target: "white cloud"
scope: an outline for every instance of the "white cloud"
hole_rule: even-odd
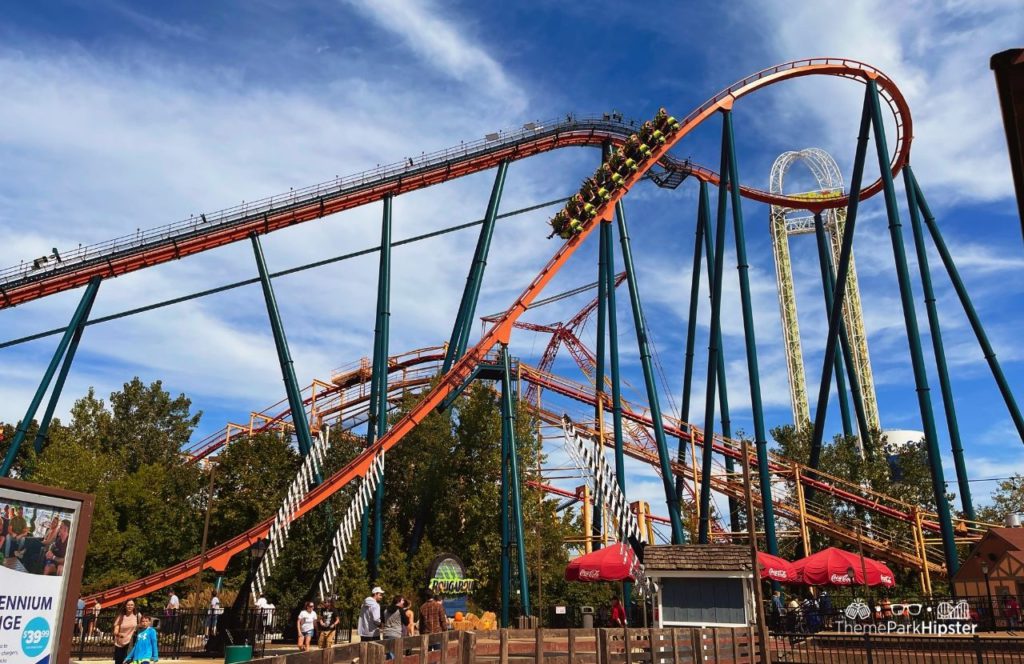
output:
[[[527,104],[525,92],[518,86],[485,48],[466,34],[466,28],[445,14],[441,8],[428,0],[380,0],[373,2],[359,2],[355,0],[345,0],[346,4],[359,11],[381,28],[397,35],[429,66],[461,82],[472,85],[479,93],[495,98],[504,98],[518,111],[525,109]]]

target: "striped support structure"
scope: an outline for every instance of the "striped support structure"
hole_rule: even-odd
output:
[[[630,510],[625,496],[614,477],[614,473],[604,457],[601,447],[593,439],[580,435],[569,416],[563,415],[563,427],[567,449],[590,473],[593,479],[595,498],[604,504],[616,527],[619,541],[628,544],[631,537],[635,541],[641,541],[641,533],[635,516]],[[636,582],[637,589],[643,594],[656,590],[654,583],[646,575],[640,560],[634,556],[632,574]],[[623,548],[624,563],[627,562]]]
[[[362,478],[345,514],[341,521],[332,541],[331,555],[319,584],[319,593],[321,600],[326,600],[330,597],[330,593],[353,534],[360,526],[364,509],[372,498],[380,479],[383,475],[384,463],[384,454],[382,450],[374,459],[366,475]]]
[[[266,582],[288,537],[290,526],[301,502],[315,482],[316,475],[322,472],[324,458],[329,445],[329,429],[322,429],[318,435],[300,467],[288,490],[269,532],[269,544],[266,552],[262,559],[252,584],[252,594],[257,597],[263,592]]]

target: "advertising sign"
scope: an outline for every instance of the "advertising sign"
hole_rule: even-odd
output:
[[[0,664],[48,664],[52,661],[68,661],[77,599],[79,591],[92,508],[92,496],[12,480],[0,479],[0,614]]]

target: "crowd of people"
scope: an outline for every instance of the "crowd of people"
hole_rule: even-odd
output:
[[[567,240],[582,231],[584,224],[595,216],[600,205],[611,198],[615,190],[623,185],[628,177],[639,169],[644,162],[650,158],[655,148],[665,143],[669,136],[679,129],[679,122],[662,107],[654,119],[643,124],[638,132],[633,134],[617,149],[610,156],[592,176],[584,180],[579,192],[551,219],[552,232],[548,238],[556,236]]]
[[[51,513],[35,508],[27,516],[25,505],[15,503],[0,506],[0,564],[14,570],[36,574],[60,576],[63,572],[72,522],[55,512]]]

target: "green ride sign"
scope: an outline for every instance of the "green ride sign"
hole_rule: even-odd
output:
[[[464,596],[472,593],[476,583],[475,579],[467,578],[465,566],[455,555],[445,553],[438,556],[430,565],[428,586],[430,590],[444,596]]]

